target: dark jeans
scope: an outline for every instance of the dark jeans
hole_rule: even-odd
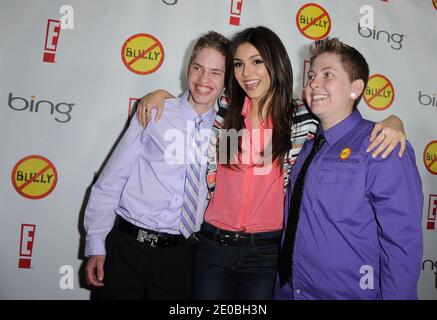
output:
[[[277,262],[279,246],[279,237],[276,244],[267,244],[257,245],[256,240],[254,244],[225,246],[221,246],[216,242],[205,237],[201,232],[199,235],[199,243],[195,250],[193,265],[193,298],[197,300],[262,300],[271,299],[273,295],[273,291],[277,269]],[[262,236],[270,237],[278,235],[278,232],[265,232]]]
[[[185,244],[166,248],[156,248],[147,246],[135,240],[132,236],[114,228],[108,235],[106,239],[107,254],[104,269],[105,273],[104,280],[104,286],[101,293],[102,299],[127,299],[131,300],[148,299],[168,300],[173,299],[189,299],[191,295],[191,277],[193,253],[197,241],[193,238],[188,239]]]

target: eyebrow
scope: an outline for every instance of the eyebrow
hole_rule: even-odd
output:
[[[207,69],[204,66],[198,63],[194,62],[192,62],[192,66],[193,65],[197,66],[203,69]],[[218,72],[222,72],[223,74],[224,70],[223,69],[215,68],[211,68],[213,69],[208,69],[210,70]]]
[[[338,70],[333,67],[325,67],[321,69],[321,71],[332,70],[336,71]],[[315,73],[314,72],[314,71],[315,70],[312,69],[308,70],[307,74],[311,72]]]
[[[333,67],[329,67],[331,66],[327,67],[324,67],[320,69],[323,71],[332,69],[333,70],[337,70]],[[310,71],[313,71],[311,68]]]
[[[249,59],[251,59],[257,57],[261,57],[261,55],[260,54],[256,54],[249,57]],[[239,58],[234,58],[234,60],[241,60],[239,61],[243,60]]]

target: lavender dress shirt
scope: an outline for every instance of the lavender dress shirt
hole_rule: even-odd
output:
[[[106,255],[105,238],[113,226],[116,214],[137,226],[151,230],[173,234],[179,234],[179,227],[187,168],[186,154],[188,139],[194,129],[194,119],[198,116],[187,100],[188,96],[188,90],[179,98],[165,100],[165,111],[159,122],[151,121],[145,129],[140,125],[136,117],[132,118],[130,125],[117,146],[92,189],[89,201],[86,209],[84,223],[87,234],[86,238],[85,255]],[[206,151],[216,113],[215,107],[202,115],[203,125],[201,129],[202,140],[202,148]],[[202,179],[199,191],[199,201],[197,211],[197,221],[195,232],[199,230],[207,203],[207,188],[206,179]],[[206,177],[206,154],[202,156],[201,177]]]
[[[417,283],[420,272],[423,246],[421,221],[422,217],[423,197],[420,179],[413,150],[409,142],[405,154],[400,159],[395,151],[385,160],[380,158],[374,159],[366,152],[373,123],[362,118],[356,109],[349,117],[323,133],[327,141],[313,160],[307,172],[295,242],[292,280],[281,288],[277,280],[274,299],[417,299]],[[292,171],[290,184],[286,194],[285,211],[288,216],[288,203],[291,191],[301,167],[313,145],[313,140],[307,140]]]

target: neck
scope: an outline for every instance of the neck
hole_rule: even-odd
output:
[[[194,104],[194,105],[190,103],[190,104],[194,110],[198,115],[202,115],[210,111],[213,106],[213,104],[209,106],[202,106],[204,105],[198,106],[200,105]]]
[[[320,118],[321,125],[324,131],[325,131],[333,127],[344,120],[345,119],[352,114],[352,111],[348,112],[350,113],[346,113],[335,117],[336,118],[324,119]]]
[[[215,103],[213,103],[209,105],[203,104],[199,104],[194,101],[190,95],[189,94],[188,101],[188,102],[193,109],[198,115],[202,115],[206,113],[211,110]]]
[[[259,112],[260,106],[259,99],[250,99],[251,103],[250,116],[253,122],[253,120],[255,120],[265,122],[267,121],[267,108],[270,98],[264,105],[264,107],[262,111],[261,120],[259,117]]]

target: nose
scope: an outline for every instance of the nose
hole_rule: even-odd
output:
[[[208,75],[206,71],[202,71],[202,73],[200,75],[200,82],[204,83],[208,82]]]
[[[242,74],[244,77],[248,77],[246,76],[250,75],[251,71],[250,66],[249,64],[244,64],[242,67],[243,71],[242,69]]]
[[[320,81],[318,77],[314,77],[311,81],[310,79],[309,86],[313,89],[320,88]]]

